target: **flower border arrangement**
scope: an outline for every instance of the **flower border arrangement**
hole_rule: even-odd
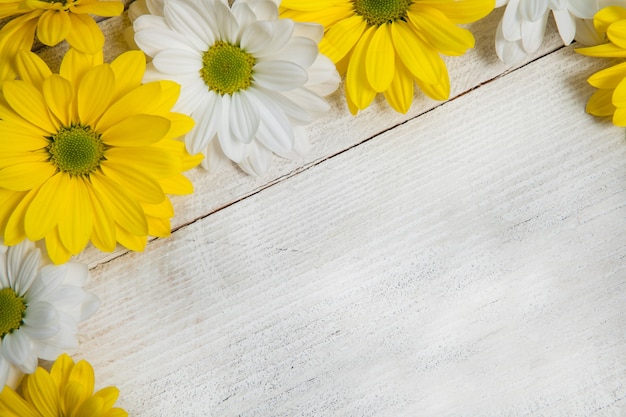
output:
[[[310,149],[305,127],[330,109],[324,97],[336,91],[343,76],[346,105],[353,115],[369,107],[379,92],[395,111],[408,113],[417,89],[435,101],[449,98],[451,80],[442,56],[460,56],[475,45],[475,38],[463,24],[481,20],[496,7],[506,7],[495,35],[495,53],[506,63],[518,63],[541,46],[547,21],[553,15],[564,45],[576,39],[587,46],[576,51],[587,56],[626,58],[626,10],[618,0],[314,0],[137,0],[130,5],[129,50],[108,63],[103,62],[104,37],[93,16],[115,17],[123,12],[123,2],[92,0],[0,1],[0,17],[14,17],[0,29],[0,310],[0,411],[2,415],[23,417],[58,416],[122,417],[129,414],[114,405],[120,392],[113,386],[95,391],[94,371],[86,361],[74,363],[65,352],[77,349],[76,327],[98,309],[98,297],[81,289],[89,274],[86,266],[68,261],[90,244],[108,253],[120,245],[137,252],[144,249],[148,236],[167,237],[174,210],[168,195],[193,193],[193,185],[182,173],[199,165],[212,172],[230,160],[248,174],[262,176],[269,170],[273,157],[300,158]],[[589,100],[586,111],[597,116],[610,116],[614,124],[626,127],[626,63],[620,63],[590,76],[589,83],[598,89]],[[70,46],[56,74],[31,50],[35,40],[50,47],[66,41]],[[49,372],[37,366],[39,359],[56,360]]]

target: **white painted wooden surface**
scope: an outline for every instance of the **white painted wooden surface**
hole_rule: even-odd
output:
[[[174,199],[176,212],[173,237],[150,242],[145,252],[104,254],[88,249],[79,259],[92,265],[92,280],[87,287],[102,299],[102,309],[81,327],[84,341],[75,356],[93,363],[100,386],[117,385],[122,392],[119,404],[136,417],[212,416],[626,416],[626,131],[584,113],[584,106],[592,90],[584,80],[607,63],[575,54],[572,47],[562,48],[552,26],[541,51],[518,69],[497,62],[492,45],[500,9],[487,18],[469,27],[477,37],[477,48],[462,58],[448,59],[453,87],[452,100],[440,104],[418,95],[408,115],[396,114],[379,101],[355,118],[348,113],[341,92],[331,95],[332,113],[309,128],[314,150],[305,161],[278,161],[265,178],[251,178],[231,166],[212,176],[199,169],[190,172],[197,193]],[[108,58],[124,50],[122,30],[129,23],[123,16],[100,23],[107,34]],[[39,52],[51,62],[57,62],[63,47]]]

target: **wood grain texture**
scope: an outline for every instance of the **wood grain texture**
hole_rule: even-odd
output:
[[[309,167],[346,150],[435,108],[442,104],[417,93],[412,107],[406,115],[396,113],[386,105],[380,96],[371,107],[354,117],[349,112],[345,103],[342,84],[339,91],[327,98],[332,108],[328,115],[312,124],[308,128],[309,137],[313,145],[311,153],[305,159],[293,161],[276,158],[270,171],[262,178],[248,176],[233,165],[226,165],[220,172],[212,174],[200,168],[189,171],[188,176],[194,184],[195,192],[192,196],[173,197],[176,215],[172,220],[172,229],[177,229],[285,179]],[[495,30],[504,10],[497,10],[485,19],[469,26],[476,39],[476,47],[463,57],[446,58],[452,83],[452,99],[526,63],[507,67],[496,58],[494,50]],[[108,19],[100,23],[107,40],[105,46],[105,58],[108,62],[128,48],[123,33],[130,24],[126,16]],[[114,258],[126,252],[122,247],[110,255],[90,247],[76,259],[92,266]],[[561,47],[561,40],[551,25],[550,30],[540,50],[528,58],[528,62]],[[61,45],[54,48],[45,48],[39,52],[54,68],[58,66],[67,46]]]
[[[118,385],[123,393],[119,403],[135,416],[626,416],[626,227],[626,143],[623,130],[583,113],[584,103],[592,91],[583,80],[603,63],[574,54],[572,47],[561,49],[511,73],[479,53],[462,59],[450,71],[468,78],[461,91],[472,90],[424,114],[429,107],[418,99],[409,116],[391,115],[378,104],[355,119],[349,119],[337,94],[333,97],[334,113],[310,128],[318,148],[307,162],[278,164],[266,180],[249,179],[232,170],[212,178],[193,173],[199,191],[193,197],[176,200],[181,226],[169,239],[152,241],[144,253],[129,253],[95,267],[89,289],[103,299],[99,313],[81,327],[85,337],[77,356],[91,360],[101,385]],[[214,208],[240,200],[216,213]]]

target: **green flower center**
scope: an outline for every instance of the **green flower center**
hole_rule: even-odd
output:
[[[48,139],[51,141],[47,148],[50,155],[50,160],[59,170],[76,176],[83,175],[87,175],[97,169],[104,158],[105,145],[102,143],[101,136],[92,130],[91,127],[79,125],[63,126],[56,134]]]
[[[216,41],[202,56],[203,67],[199,72],[206,85],[212,90],[221,95],[228,94],[247,89],[251,85],[253,78],[253,69],[255,62],[254,57],[237,46],[223,41]]]
[[[22,323],[26,309],[26,306],[23,298],[19,297],[12,288],[5,288],[0,291],[0,338],[3,338],[7,334],[12,332],[18,329]]]
[[[355,0],[353,1],[356,14],[362,16],[370,26],[379,26],[386,23],[391,23],[397,20],[402,20],[406,19],[408,10],[413,1],[414,0]]]

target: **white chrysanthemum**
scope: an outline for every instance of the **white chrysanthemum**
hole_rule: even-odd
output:
[[[512,64],[522,61],[528,53],[533,53],[539,48],[543,40],[548,17],[551,11],[555,19],[559,33],[565,45],[569,45],[576,35],[577,22],[581,19],[591,19],[599,9],[598,0],[497,0],[496,7],[506,6],[504,15],[497,28],[495,44],[497,54],[502,61],[508,64]]]
[[[56,266],[42,259],[41,251],[31,242],[26,240],[19,244],[9,247],[0,244],[0,390],[5,384],[10,373],[18,370],[24,373],[33,373],[37,367],[38,359],[53,360],[63,352],[77,347],[77,323],[91,316],[99,307],[99,300],[93,295],[84,291],[81,287],[89,274],[86,265],[71,263]]]
[[[286,157],[300,157],[307,151],[308,143],[302,127],[329,109],[328,103],[319,96],[329,94],[336,89],[340,80],[333,63],[326,57],[319,54],[317,45],[324,33],[321,25],[297,23],[289,19],[279,19],[277,4],[267,0],[236,0],[230,8],[225,0],[147,0],[131,8],[131,18],[146,11],[150,11],[134,20],[135,42],[153,60],[146,71],[145,80],[169,79],[181,84],[181,94],[175,109],[192,116],[197,125],[184,137],[189,153],[205,152],[204,167],[214,171],[225,157],[237,163],[243,170],[251,174],[262,175],[269,168],[273,153]]]

